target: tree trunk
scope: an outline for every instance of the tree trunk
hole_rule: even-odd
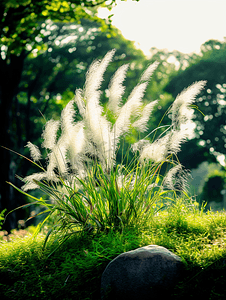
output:
[[[0,79],[0,142],[1,146],[6,147],[11,149],[13,142],[12,140],[11,123],[14,117],[12,114],[12,108],[13,100],[19,84],[22,72],[25,55],[23,53],[19,56],[12,56],[5,60],[0,59],[0,68],[1,70]],[[14,190],[7,182],[14,182],[16,167],[12,159],[12,154],[7,150],[1,147],[0,148],[1,165],[0,180],[0,210],[7,209],[7,213],[18,206]],[[8,215],[3,226],[3,228],[9,233],[12,229],[17,227],[17,218],[15,212]]]

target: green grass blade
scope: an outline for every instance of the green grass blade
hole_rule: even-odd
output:
[[[31,195],[25,192],[19,188],[17,187],[13,184],[9,182],[6,182],[9,184],[16,189],[16,190],[30,198],[35,200],[38,201],[40,200],[38,198]]]

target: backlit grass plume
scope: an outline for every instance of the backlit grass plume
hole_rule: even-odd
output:
[[[132,126],[141,132],[147,130],[147,124],[152,111],[157,101],[144,105],[142,99],[152,73],[158,65],[157,63],[150,65],[141,77],[140,81],[130,94],[126,103],[122,105],[122,97],[125,89],[122,84],[125,77],[128,65],[123,66],[118,69],[112,79],[109,85],[109,100],[107,108],[115,118],[113,125],[107,118],[106,113],[100,102],[101,91],[99,89],[103,80],[103,75],[114,54],[114,50],[108,52],[102,61],[95,61],[90,67],[87,73],[85,87],[83,90],[77,90],[74,99],[69,102],[62,112],[60,121],[51,120],[47,122],[42,136],[43,140],[42,147],[46,148],[49,152],[47,159],[48,164],[47,169],[41,173],[28,176],[23,180],[27,183],[22,187],[24,191],[35,188],[34,180],[38,180],[42,179],[60,182],[62,177],[67,177],[69,182],[74,181],[73,175],[81,177],[86,174],[87,164],[91,157],[96,158],[97,162],[102,166],[104,172],[109,172],[114,165],[120,139]],[[30,142],[27,145],[31,151],[31,155],[34,161],[41,157],[36,153],[40,150]],[[82,121],[75,123],[75,106],[76,104],[82,117]],[[61,133],[60,137],[56,137],[59,130]],[[132,122],[133,117],[137,117],[136,121]]]
[[[38,188],[50,197],[49,201],[36,198],[37,202],[47,207],[48,218],[51,214],[56,214],[56,225],[50,229],[60,231],[64,237],[75,230],[106,230],[110,228],[122,230],[124,226],[134,226],[148,220],[167,198],[167,193],[172,190],[183,190],[185,183],[185,174],[181,165],[171,160],[172,156],[176,155],[182,145],[187,139],[190,133],[190,125],[193,113],[191,106],[196,96],[205,85],[204,81],[196,82],[180,94],[173,103],[168,113],[171,118],[172,123],[164,133],[153,141],[143,139],[133,144],[132,149],[138,154],[137,161],[131,168],[122,164],[116,165],[116,155],[121,139],[133,128],[143,133],[146,129],[152,112],[158,100],[145,104],[142,100],[152,74],[157,67],[158,63],[151,64],[145,71],[125,102],[122,99],[125,89],[123,85],[128,65],[121,66],[114,74],[109,84],[107,106],[102,106],[100,100],[101,93],[100,89],[104,73],[108,65],[112,60],[116,50],[112,50],[101,60],[97,60],[92,63],[86,75],[85,88],[76,90],[75,98],[70,101],[62,111],[60,121],[51,120],[46,123],[42,136],[43,140],[42,146],[47,154],[45,168],[40,165],[41,150],[29,141],[27,145],[35,165],[40,167],[40,172],[28,176],[23,179],[24,183],[21,191],[25,194],[29,190]],[[161,174],[161,167],[164,162],[172,162],[172,168]],[[81,116],[76,123],[76,111]]]

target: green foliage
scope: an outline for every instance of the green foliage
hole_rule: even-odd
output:
[[[100,165],[96,165],[88,173],[88,179],[84,180],[79,180],[82,188],[77,191],[65,185],[64,186],[69,192],[65,199],[60,198],[54,206],[54,210],[60,212],[59,222],[64,221],[64,228],[71,227],[71,224],[79,226],[84,230],[93,231],[91,230],[106,231],[112,229],[121,231],[125,228],[141,228],[145,226],[150,219],[158,210],[162,208],[164,201],[166,192],[162,191],[161,186],[157,187],[156,183],[159,177],[154,175],[159,167],[158,165],[147,170],[137,165],[135,170],[129,170],[125,167],[123,171],[119,169],[123,166],[117,166],[115,170],[108,175],[104,172]],[[154,185],[156,188],[149,188]]]
[[[6,211],[6,209],[5,209],[1,211],[0,214],[0,230],[1,230],[3,222],[4,222],[4,215]]]
[[[96,16],[96,6],[105,5],[110,9],[115,1],[111,1],[107,6],[105,3],[106,1],[99,0],[85,1],[87,0],[55,1],[31,1],[33,0],[8,1],[2,0],[0,6],[0,16],[1,20],[0,33],[0,43],[3,59],[9,59],[11,55],[21,55],[24,50],[32,50],[36,49],[36,51],[41,52],[47,48],[47,45],[42,41],[45,37],[42,31],[42,25],[45,20],[49,20],[65,22],[79,22],[80,20],[85,18],[97,21],[102,22],[103,28],[106,27],[105,22]]]
[[[225,186],[225,172],[223,171],[213,170],[215,171],[211,172],[206,180],[205,185],[204,185],[202,194],[200,195],[201,201],[207,202],[208,203],[212,201],[218,202],[222,202],[223,200],[223,196],[222,191],[224,190]]]

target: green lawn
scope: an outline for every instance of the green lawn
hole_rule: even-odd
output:
[[[1,240],[0,245],[0,295],[5,295],[0,299],[73,299],[80,300],[91,299],[100,299],[99,294],[101,275],[108,263],[120,253],[151,244],[156,244],[167,248],[181,257],[186,269],[185,276],[173,292],[172,299],[225,299],[226,291],[226,213],[207,213],[196,211],[190,212],[181,204],[165,212],[159,213],[150,223],[148,228],[140,230],[125,230],[121,233],[110,232],[93,236],[85,234],[76,235],[68,240],[48,258],[55,245],[49,244],[46,249],[42,251],[44,235],[40,234],[35,240],[30,233],[24,238],[17,237],[10,242]]]

